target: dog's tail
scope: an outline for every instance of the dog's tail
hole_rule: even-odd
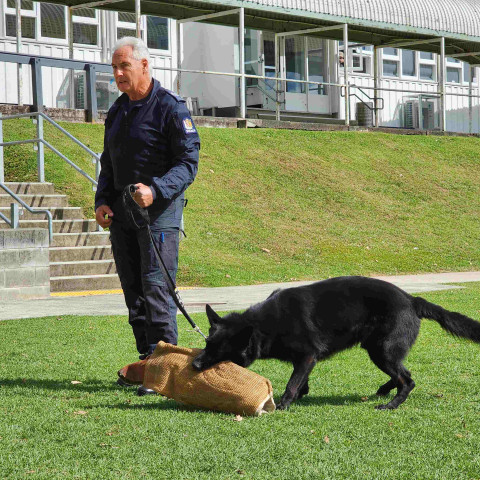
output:
[[[413,306],[419,318],[425,318],[434,320],[438,322],[444,330],[455,336],[465,338],[480,344],[480,323],[466,316],[456,312],[452,312],[445,309],[438,305],[431,303],[420,297],[413,297]]]

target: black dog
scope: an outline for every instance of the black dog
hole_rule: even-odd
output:
[[[394,409],[404,402],[415,384],[402,362],[415,341],[419,331],[421,317],[436,320],[448,333],[480,343],[480,323],[458,313],[450,312],[421,298],[412,296],[388,282],[364,277],[337,277],[305,286],[275,291],[264,301],[251,307],[243,313],[231,313],[221,319],[207,304],[207,313],[211,326],[205,349],[194,359],[193,367],[202,370],[227,359],[245,368],[258,358],[274,358],[293,363],[294,370],[277,408],[285,409],[294,401],[309,392],[308,377],[316,363],[335,353],[359,344],[366,349],[373,363],[389,376],[390,380],[379,388],[377,395],[387,395],[393,388],[397,387],[397,394],[389,403],[376,407],[380,409]]]

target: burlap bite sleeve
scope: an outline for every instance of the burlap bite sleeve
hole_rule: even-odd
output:
[[[249,370],[230,362],[222,362],[202,372],[196,371],[191,364],[201,350],[171,345],[160,341],[154,352],[149,358],[146,365],[143,385],[167,397],[191,406],[241,415],[258,415],[275,410],[272,386],[269,380]]]

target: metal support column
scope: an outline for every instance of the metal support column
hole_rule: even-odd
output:
[[[4,148],[2,144],[3,142],[3,125],[2,114],[0,111],[0,183],[4,183],[5,180],[4,175]]]
[[[176,21],[176,30],[177,52],[177,83],[177,94],[181,96],[181,74],[182,76],[181,69],[182,65],[183,45],[183,23]]]
[[[440,98],[440,130],[445,132],[446,128],[446,115],[445,80],[445,69],[446,64],[445,53],[445,39],[443,36],[440,40],[440,49],[439,76],[438,91]]]
[[[30,61],[32,76],[33,105],[33,111],[43,112],[44,107],[43,104],[43,96],[42,73],[42,66],[40,58],[32,58]]]
[[[275,34],[274,52],[275,58],[275,76],[278,80],[280,74],[279,63],[279,38],[277,34]],[[280,84],[277,79],[275,83],[277,88],[275,88],[276,94],[275,96],[276,100],[276,121],[280,121]]]
[[[22,36],[21,13],[21,0],[16,0],[16,50],[18,54],[21,54],[22,46]],[[17,65],[17,77],[18,99],[18,105],[21,106],[23,105],[23,64],[19,63]]]
[[[36,119],[37,121],[37,139],[39,140],[37,144],[38,145],[37,150],[37,163],[38,181],[42,183],[45,182],[44,159],[44,145],[42,141],[40,141],[44,139],[44,130],[43,119],[42,115],[38,115]]]
[[[87,121],[90,122],[95,123],[98,119],[97,99],[96,94],[96,71],[95,66],[91,64],[86,64],[86,88],[87,106],[86,104],[87,112]]]
[[[73,37],[73,11],[72,7],[67,7],[67,15],[68,37],[68,43],[69,59],[73,60],[74,56]],[[68,73],[70,86],[69,91],[69,107],[73,109],[76,107],[75,102],[75,71],[71,68]]]
[[[135,0],[135,6],[136,26],[136,36],[137,38],[141,38],[141,4],[140,0]]]
[[[243,7],[239,9],[239,59],[240,84],[240,116],[242,119],[246,118],[246,101],[245,94],[246,96],[245,73],[244,50],[245,37],[244,16],[244,9]]]
[[[375,118],[374,116],[375,127],[379,127],[379,111],[377,103],[377,99],[379,94],[380,81],[379,76],[379,62],[378,47],[374,46],[373,62],[374,64],[374,108],[375,108],[374,112]]]
[[[343,27],[344,56],[344,72],[345,94],[345,125],[348,126],[350,125],[350,115],[349,102],[350,104],[349,95],[349,88],[348,67],[349,63],[348,34],[348,24],[344,24]]]

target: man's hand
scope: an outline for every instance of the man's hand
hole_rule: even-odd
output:
[[[97,223],[103,228],[107,228],[111,225],[112,221],[113,213],[109,206],[105,205],[100,205],[96,210],[95,214]],[[108,215],[107,219],[106,215]]]
[[[153,202],[153,196],[151,188],[141,183],[138,183],[134,185],[137,189],[134,194],[133,198],[138,205],[143,208],[149,207]]]

